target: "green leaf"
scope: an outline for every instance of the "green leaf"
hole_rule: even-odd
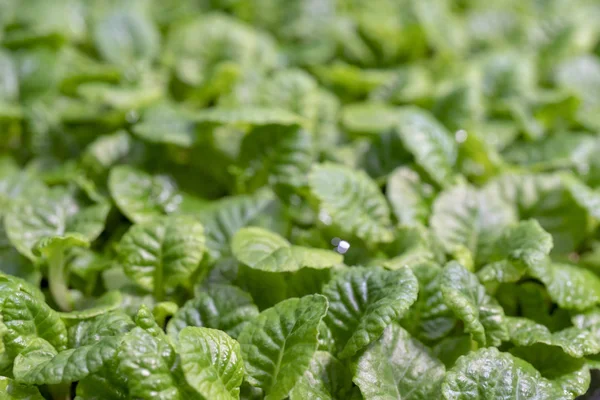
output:
[[[567,354],[576,358],[581,358],[586,355],[591,355],[600,352],[600,342],[592,332],[573,327],[552,333],[543,325],[538,324],[526,318],[512,317],[507,317],[506,320],[509,333],[510,341],[519,346],[533,346],[536,342],[559,347]]]
[[[491,251],[493,244],[504,228],[517,220],[512,209],[505,204],[490,196],[485,196],[470,186],[459,184],[442,192],[434,201],[430,224],[432,230],[449,254],[454,254],[462,249],[468,249],[473,256],[475,260],[486,259]]]
[[[68,331],[69,344],[69,348],[77,348],[94,344],[108,337],[117,337],[124,333],[126,333],[133,329],[135,325],[131,318],[121,310],[117,310],[102,314],[90,319],[82,320],[71,326]]]
[[[2,400],[43,400],[44,398],[36,387],[18,383],[8,377],[0,376],[0,390],[3,394],[2,395]]]
[[[82,157],[82,162],[84,167],[97,174],[103,173],[114,165],[127,157],[134,147],[133,140],[127,132],[123,131],[119,131],[113,134],[101,136],[91,143],[86,149]]]
[[[343,231],[371,243],[388,242],[392,240],[392,233],[390,229],[391,222],[388,204],[376,185],[363,171],[355,171],[343,166],[332,164],[315,165],[309,177],[309,185],[314,196],[319,200],[321,217],[325,224],[332,222]]]
[[[132,226],[122,238],[119,244],[119,256],[125,272],[131,279],[143,288],[154,292],[156,299],[161,300],[167,290],[171,289],[178,285],[189,286],[189,279],[197,268],[202,258],[205,248],[205,241],[203,228],[200,223],[181,217],[173,216],[159,218]]]
[[[200,213],[199,218],[204,226],[206,234],[207,250],[212,259],[216,260],[230,255],[230,240],[237,231],[245,226],[257,224],[259,220],[262,216],[274,202],[273,194],[269,191],[259,191],[252,195],[247,195],[224,198],[213,204],[206,210]]]
[[[122,296],[120,292],[116,291],[111,291],[106,293],[94,301],[93,306],[82,310],[77,310],[66,313],[61,313],[60,315],[63,320],[76,321],[90,319],[113,311],[119,308],[122,302]]]
[[[423,344],[411,337],[409,333],[396,324],[389,324],[381,337],[370,345],[358,358],[354,381],[359,387],[364,398],[373,400],[393,398],[400,399],[428,399],[439,398],[442,383],[445,373],[445,367]]]
[[[0,310],[3,324],[6,329],[2,338],[7,354],[14,358],[32,342],[40,338],[48,342],[57,352],[66,349],[67,343],[67,329],[59,314],[48,306],[43,299],[34,294],[28,293],[27,289],[10,287],[4,297],[0,297]]]
[[[274,125],[291,126],[300,124],[303,120],[295,114],[282,108],[256,107],[242,107],[234,109],[227,109],[213,108],[200,111],[194,115],[193,120],[199,123],[223,124],[245,126],[253,126]]]
[[[417,300],[402,320],[402,325],[417,339],[428,341],[439,340],[450,333],[455,328],[457,321],[452,311],[446,304],[442,295],[441,286],[443,279],[442,268],[436,264],[426,262],[413,267],[412,269],[418,280],[419,288],[419,295]]]
[[[259,313],[249,294],[234,286],[219,284],[212,284],[204,290],[198,293],[195,298],[188,301],[181,307],[169,321],[167,328],[167,332],[171,339],[175,342],[180,331],[188,326],[197,327],[204,327],[222,330],[232,337],[236,338],[247,323],[255,318]]]
[[[484,346],[499,346],[503,340],[509,339],[503,309],[496,301],[486,293],[484,286],[480,283],[475,275],[456,262],[450,262],[443,269],[440,287],[444,301],[457,317],[463,321],[465,326],[465,331],[470,333],[475,341]]]
[[[503,353],[494,348],[487,348],[478,350],[458,359],[456,365],[446,373],[442,387],[442,393],[445,399],[449,400],[486,399],[543,399],[568,399],[557,386],[545,378],[528,363],[507,353]]]
[[[274,233],[258,227],[241,228],[234,236],[231,243],[233,256],[239,261],[252,268],[269,272],[283,272],[296,271],[304,267],[319,269],[332,267],[343,262],[343,256],[333,251],[300,246],[293,246],[284,238]]]
[[[26,199],[22,199],[14,203],[10,213],[6,216],[5,225],[8,238],[21,253],[32,260],[36,260],[33,250],[34,246],[42,239],[49,240],[78,236],[81,240],[90,242],[96,239],[104,228],[105,220],[110,209],[107,204],[99,204],[81,208],[69,193],[59,188],[48,190]]]
[[[457,156],[457,147],[451,135],[432,115],[425,111],[414,107],[406,107],[399,113],[395,129],[404,144],[405,148],[412,153],[418,165],[425,170],[432,179],[441,186],[447,186],[453,179],[453,170]]]
[[[489,182],[483,189],[486,199],[495,199],[511,207],[519,220],[536,219],[542,227],[552,235],[554,244],[553,253],[561,253],[573,251],[585,236],[588,222],[587,212],[572,196],[561,175],[557,174],[506,174]]]
[[[329,353],[324,351],[316,351],[305,374],[298,381],[290,393],[290,400],[301,400],[310,398],[326,400],[333,400],[339,398],[347,398],[350,394],[352,387],[351,376],[347,367]]]
[[[400,117],[400,108],[383,103],[369,102],[365,103],[357,103],[345,105],[342,111],[341,120],[344,127],[351,132],[372,134],[376,135],[381,133],[396,126]]]
[[[240,386],[244,377],[244,366],[239,343],[220,330],[206,328],[188,327],[180,331],[178,349],[181,359],[181,365],[188,383],[207,399],[223,400],[239,398]]]
[[[111,63],[125,65],[139,61],[150,61],[158,54],[160,41],[159,32],[149,19],[141,12],[137,12],[133,10],[117,9],[100,19],[96,24],[93,33],[93,37],[96,48],[102,57]]]
[[[315,154],[312,137],[308,131],[295,127],[288,127],[267,126],[253,129],[242,141],[240,150],[238,184],[244,191],[253,191],[267,184],[277,187],[282,185],[297,188],[306,185],[307,175],[310,170]]]
[[[338,345],[339,355],[342,359],[351,356],[381,336],[386,326],[400,318],[417,299],[418,283],[410,268],[404,268],[394,271],[389,271],[376,267],[362,268],[354,267],[341,271],[323,290],[323,294],[329,299],[329,311],[325,319]]]
[[[548,262],[536,264],[530,271],[531,275],[543,282],[552,300],[562,308],[581,311],[594,306],[600,301],[600,278],[590,271],[573,265]]]
[[[284,399],[307,369],[317,348],[317,330],[319,323],[327,311],[327,299],[320,295],[310,295],[299,299],[295,298],[285,300],[266,310],[245,326],[239,337],[246,369],[246,379],[251,385],[261,388],[265,394],[265,399],[270,400]]]
[[[108,186],[112,197],[120,211],[133,222],[146,222],[156,217],[174,212],[181,202],[181,197],[177,192],[173,182],[163,176],[153,176],[129,166],[124,165],[111,168],[108,180]]]
[[[175,355],[169,344],[162,340],[157,339],[141,328],[135,328],[123,338],[118,352],[119,370],[127,380],[129,395],[134,398],[143,399],[159,399],[166,400],[182,398],[178,383],[171,372],[171,368],[174,362]]]
[[[191,114],[184,110],[168,104],[160,104],[146,110],[143,115],[141,121],[134,125],[133,129],[133,133],[147,142],[158,143],[172,144],[183,147],[190,147],[196,143],[197,137],[196,124],[192,119]]]
[[[422,182],[418,174],[409,168],[402,167],[397,169],[388,177],[386,189],[386,195],[399,224],[404,225],[410,225],[416,223],[425,223],[428,218],[430,211],[428,198],[432,195],[433,188]]]
[[[552,236],[541,228],[538,222],[534,220],[520,222],[518,225],[505,229],[494,245],[495,249],[491,257],[498,260],[491,263],[483,267],[477,274],[480,280],[484,282],[492,281],[503,282],[517,282],[527,271],[530,266],[534,267],[541,263],[545,263],[548,256],[553,246]]]
[[[537,343],[532,346],[524,347],[516,347],[510,350],[512,354],[528,362],[540,372],[544,378],[548,379],[563,391],[565,398],[571,399],[584,394],[590,383],[590,371],[583,359],[577,359],[570,356],[557,347],[550,346],[541,343]]]
[[[91,345],[82,346],[76,349],[69,349],[57,353],[53,346],[43,339],[35,339],[16,357],[13,370],[15,378],[20,382],[39,385],[44,384],[54,384],[76,382],[100,370],[104,365],[115,357],[120,343],[120,338],[112,337],[107,337]]]

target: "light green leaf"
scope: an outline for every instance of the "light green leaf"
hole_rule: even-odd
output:
[[[94,43],[98,51],[103,58],[112,63],[126,66],[139,61],[150,61],[159,53],[160,39],[159,32],[150,19],[140,11],[134,10],[127,10],[124,8],[107,14],[96,23],[93,33]]]
[[[249,126],[277,125],[288,126],[297,125],[301,124],[302,119],[292,112],[280,108],[258,107],[242,107],[234,109],[218,108],[213,108],[200,111],[194,115],[193,120],[198,123],[226,124],[230,125]]]
[[[84,167],[97,174],[103,173],[130,154],[134,146],[133,141],[129,134],[124,131],[119,131],[113,134],[100,136],[87,147],[82,157],[82,162]]]
[[[91,319],[110,312],[119,308],[122,302],[122,296],[120,292],[116,291],[109,291],[94,301],[92,306],[88,308],[80,310],[76,310],[66,313],[60,313],[60,315],[63,320],[76,321]]]
[[[284,399],[307,369],[317,348],[317,338],[318,326],[327,311],[327,299],[320,295],[310,295],[299,299],[295,298],[287,299],[264,311],[260,315],[245,326],[239,337],[246,370],[246,380],[252,385],[260,388],[264,391],[266,400],[279,400]]]
[[[452,312],[445,302],[440,288],[443,280],[442,268],[436,264],[427,262],[411,267],[418,280],[419,288],[419,295],[417,300],[404,317],[401,324],[417,339],[428,341],[438,340],[447,335],[456,327],[457,320]]]
[[[568,399],[557,386],[545,378],[528,363],[507,353],[500,352],[495,348],[487,348],[478,350],[458,359],[456,365],[447,373],[442,386],[442,394],[446,400],[522,399],[535,400],[544,400],[549,399],[564,400]]]
[[[167,290],[171,289],[178,285],[189,286],[189,278],[198,267],[205,249],[205,241],[203,227],[199,222],[181,217],[174,216],[158,218],[148,222],[133,225],[122,238],[118,246],[119,256],[125,272],[132,280],[145,289],[153,291],[157,300],[161,300]]]
[[[177,107],[166,104],[160,104],[146,110],[143,115],[140,122],[134,125],[133,129],[133,133],[144,140],[153,143],[173,144],[182,147],[191,147],[197,141],[196,123],[192,120],[191,113]]]
[[[108,180],[108,186],[112,197],[120,211],[133,222],[146,222],[156,217],[174,212],[181,202],[181,196],[177,193],[176,188],[173,182],[164,176],[153,176],[129,166],[124,165],[111,168]]]
[[[392,240],[391,224],[389,208],[386,201],[376,184],[363,171],[355,171],[341,165],[329,164],[315,165],[309,177],[309,185],[314,196],[319,200],[322,217],[322,221],[327,224],[331,222],[344,231],[370,243],[388,242]]]
[[[530,266],[534,267],[540,263],[545,263],[548,256],[553,246],[552,236],[540,227],[538,222],[534,220],[520,222],[518,225],[507,228],[497,240],[494,246],[495,248],[491,256],[491,260],[498,259],[483,267],[477,274],[479,278],[482,282],[496,281],[497,282],[516,282],[525,274]]]
[[[11,211],[6,217],[5,222],[6,231],[10,241],[24,255],[32,260],[36,260],[33,250],[34,246],[41,240],[73,236],[78,236],[84,241],[94,241],[104,228],[105,220],[110,209],[107,204],[99,204],[84,208],[81,208],[70,194],[59,188],[43,191],[36,195],[15,202]]]
[[[559,347],[567,354],[576,358],[581,358],[586,355],[591,355],[600,352],[600,342],[595,336],[593,332],[573,327],[552,333],[546,327],[526,318],[512,317],[506,317],[510,341],[519,346],[533,346],[536,342]]]
[[[69,349],[57,353],[53,346],[43,339],[34,339],[15,359],[13,371],[15,378],[20,382],[39,385],[44,384],[54,384],[76,382],[100,370],[104,364],[110,361],[115,357],[121,339],[116,337],[107,337],[91,345],[82,346],[76,349]]]
[[[413,107],[406,107],[399,113],[395,129],[407,149],[412,153],[420,167],[424,169],[435,182],[442,186],[446,186],[453,181],[453,170],[457,156],[457,146],[449,132],[431,115],[426,111]]]
[[[400,167],[393,172],[388,178],[386,188],[386,196],[398,221],[402,225],[410,225],[418,222],[425,223],[429,215],[430,211],[428,198],[432,195],[433,188],[421,181],[419,175],[414,171],[405,167]]]
[[[4,297],[0,296],[0,310],[3,324],[6,329],[2,338],[7,354],[14,358],[33,341],[39,338],[43,339],[59,352],[67,348],[67,329],[59,314],[48,306],[43,299],[29,293],[25,290],[8,286],[8,290]]]
[[[386,326],[400,318],[417,299],[418,283],[410,268],[404,268],[394,271],[389,271],[376,267],[363,268],[354,267],[340,272],[323,290],[323,294],[329,299],[329,311],[325,320],[332,332],[340,351],[339,356],[343,358],[351,356],[381,336]]]
[[[434,202],[430,223],[431,229],[438,238],[448,253],[453,254],[462,249],[469,249],[475,260],[486,259],[496,239],[502,232],[503,228],[516,221],[516,217],[513,210],[505,204],[490,196],[485,196],[470,186],[463,184],[459,184],[441,193]]]
[[[343,256],[333,251],[292,245],[284,238],[270,231],[257,227],[241,228],[233,237],[231,245],[233,255],[239,261],[252,268],[269,272],[285,272],[296,271],[304,267],[319,269],[332,267],[343,262]]]
[[[561,175],[557,174],[507,174],[490,181],[483,189],[486,199],[494,199],[509,206],[517,216],[519,220],[536,219],[542,227],[552,235],[554,244],[553,252],[558,253],[570,252],[577,246],[585,236],[588,222],[587,212],[572,196]]]
[[[92,318],[83,320],[70,327],[68,331],[69,344],[69,348],[77,348],[94,344],[108,337],[117,337],[124,333],[128,332],[136,326],[131,318],[121,310],[117,310],[102,314]]]
[[[318,399],[325,400],[332,400],[349,396],[352,388],[351,376],[347,366],[327,352],[323,351],[317,351],[314,355],[308,369],[298,381],[290,393],[290,400]]]
[[[369,346],[358,358],[354,381],[359,387],[364,398],[368,400],[399,399],[430,399],[439,398],[441,386],[445,373],[445,367],[423,344],[411,337],[409,333],[395,323],[391,323],[384,331],[383,335]]]
[[[0,376],[0,399],[5,400],[44,400],[44,398],[36,387],[18,383],[8,377]]]
[[[561,308],[582,311],[592,307],[600,302],[600,278],[592,272],[586,269],[572,265],[547,262],[537,264],[530,268],[530,274],[545,284],[548,292],[553,301],[557,303]]]
[[[307,175],[310,170],[315,154],[312,136],[308,131],[297,127],[280,127],[266,126],[253,129],[250,133],[243,138],[240,149],[239,166],[240,170],[237,177],[239,186],[245,191],[251,192],[267,184],[277,187],[283,185],[298,188],[306,185]]]
[[[512,354],[526,361],[539,371],[543,377],[549,380],[564,392],[564,398],[572,399],[585,393],[590,383],[590,372],[584,360],[571,357],[559,348],[540,343],[533,344],[535,345],[524,347],[515,347],[510,350]]]
[[[341,117],[341,121],[345,129],[357,133],[365,133],[377,135],[385,131],[394,127],[398,123],[401,108],[384,103],[370,102],[365,103],[355,103],[344,106]]]
[[[508,333],[503,309],[496,301],[486,293],[485,288],[478,280],[476,276],[456,262],[450,262],[443,269],[440,287],[444,301],[457,317],[465,323],[465,331],[470,333],[475,341],[484,346],[499,346],[502,340],[508,339]]]
[[[197,327],[204,327],[222,330],[232,337],[236,338],[246,323],[256,317],[259,313],[258,309],[254,304],[250,295],[234,286],[219,284],[210,284],[205,291],[198,292],[195,298],[190,300],[181,307],[170,320],[167,326],[167,332],[171,339],[175,342],[180,331],[188,326]]]
[[[239,343],[220,330],[194,327],[186,327],[179,334],[178,354],[180,354],[182,368],[188,383],[207,399],[226,400],[239,398],[240,389],[244,376],[244,366]]]
[[[207,210],[200,213],[199,218],[204,226],[206,234],[207,251],[213,260],[217,260],[230,255],[230,240],[237,231],[245,226],[257,224],[258,220],[267,212],[269,207],[274,203],[274,195],[269,191],[261,190],[252,195],[246,195],[224,198],[210,206]]]
[[[165,341],[157,339],[141,328],[135,328],[123,338],[118,354],[119,364],[119,370],[127,380],[127,385],[130,397],[147,400],[155,399],[166,400],[177,400],[182,399],[178,384],[170,370],[175,360],[175,355],[169,344]]]

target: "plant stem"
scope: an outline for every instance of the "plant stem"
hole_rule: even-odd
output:
[[[50,291],[56,303],[62,311],[72,311],[72,301],[68,287],[68,284],[66,279],[64,253],[63,249],[56,249],[51,252],[48,260],[49,264],[49,285]]]
[[[51,394],[53,400],[71,400],[71,384],[66,383],[64,384],[48,385],[48,388]]]

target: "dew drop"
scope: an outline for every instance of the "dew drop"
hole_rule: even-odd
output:
[[[460,130],[458,130],[455,134],[455,138],[456,142],[461,143],[465,142],[467,138],[468,135],[466,131],[462,129]]]

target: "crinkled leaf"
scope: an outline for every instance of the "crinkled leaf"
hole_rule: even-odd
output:
[[[531,346],[536,343],[543,343],[549,345],[560,347],[565,353],[573,357],[578,358],[600,352],[600,342],[592,332],[573,327],[552,333],[543,325],[538,324],[526,318],[511,317],[506,318],[510,341],[519,346]]]
[[[240,386],[244,377],[244,366],[239,343],[220,330],[206,328],[186,327],[179,334],[179,340],[178,351],[180,355],[182,368],[188,383],[207,399],[226,400],[239,398]]]
[[[197,327],[204,327],[222,330],[236,339],[244,326],[259,314],[258,309],[254,304],[250,295],[236,287],[222,284],[211,284],[207,289],[199,292],[195,297],[184,304],[168,322],[167,331],[172,340],[176,341],[179,332],[188,326]]]
[[[381,336],[386,326],[400,318],[417,299],[418,283],[410,268],[404,268],[394,271],[388,271],[378,267],[361,268],[354,267],[340,272],[323,290],[323,294],[329,299],[329,311],[325,320],[332,332],[338,346],[339,356],[343,358],[351,356]]]
[[[466,331],[472,335],[473,339],[483,346],[489,345],[496,346],[500,345],[502,340],[507,340],[508,334],[505,319],[504,311],[497,301],[486,293],[484,286],[480,283],[475,275],[456,262],[451,262],[444,267],[440,287],[444,301],[457,317],[464,322]]]
[[[82,346],[76,349],[69,349],[57,353],[53,346],[43,339],[34,339],[15,359],[13,371],[15,378],[20,382],[39,385],[44,384],[54,384],[76,382],[100,370],[104,364],[112,360],[116,355],[121,339],[117,337],[107,337],[94,344]]]
[[[205,248],[205,239],[202,225],[198,222],[181,217],[174,216],[159,218],[132,226],[122,238],[119,244],[119,255],[126,274],[139,285],[147,290],[154,291],[159,301],[165,290],[170,289],[178,285],[189,285],[188,279],[198,266],[202,258]]]
[[[32,249],[41,240],[51,240],[76,236],[85,241],[94,241],[104,228],[105,220],[110,209],[109,204],[98,204],[83,208],[79,206],[73,197],[68,193],[59,189],[52,189],[40,193],[27,199],[23,199],[14,203],[14,207],[6,217],[5,222],[6,231],[9,239],[20,252],[32,260],[36,259]]]
[[[284,300],[273,307],[264,311],[260,315],[245,326],[239,337],[245,364],[246,379],[251,385],[261,388],[266,395],[265,399],[284,399],[307,369],[317,348],[317,330],[319,323],[327,311],[327,299],[320,295],[310,295],[299,299],[295,298]]]
[[[391,323],[384,331],[382,336],[365,349],[358,359],[354,381],[359,387],[364,398],[373,400],[393,398],[398,399],[412,399],[416,400],[438,398],[440,394],[441,384],[445,374],[445,366],[432,353],[431,351],[418,341],[410,336],[408,332],[395,323]]]
[[[436,121],[434,117],[427,112],[417,108],[406,108],[399,114],[395,129],[402,140],[406,148],[412,153],[420,167],[424,169],[435,182],[442,186],[446,186],[452,181],[454,173],[453,170],[457,156],[457,151],[456,144],[450,134],[443,125]]]
[[[301,400],[309,398],[316,398],[324,400],[332,400],[338,398],[344,398],[349,395],[352,387],[350,372],[346,366],[326,351],[316,351],[305,374],[298,381],[290,393],[290,400]]]
[[[486,259],[490,252],[495,239],[501,234],[503,228],[516,221],[516,217],[510,207],[492,197],[483,195],[471,186],[460,184],[441,193],[434,202],[430,223],[431,229],[437,236],[447,252],[452,254],[463,248],[469,250],[476,260],[481,259]]]
[[[207,253],[215,260],[228,256],[230,253],[230,241],[234,234],[240,229],[249,225],[255,225],[262,216],[274,202],[273,194],[268,191],[259,191],[252,195],[247,195],[225,198],[211,205],[207,210],[200,213],[199,218],[205,228],[207,247]]]
[[[537,263],[534,268],[531,268],[531,275],[543,282],[551,298],[555,302],[562,308],[582,311],[595,305],[600,301],[600,278],[590,271],[574,265],[554,263],[550,262]]]
[[[355,171],[342,166],[331,164],[315,165],[309,177],[309,183],[312,193],[319,201],[320,212],[324,215],[321,219],[327,224],[331,222],[344,231],[354,235],[368,242],[389,242],[392,238],[390,227],[391,222],[389,208],[385,199],[374,182],[363,171]]]
[[[129,166],[124,165],[112,168],[108,180],[108,186],[112,197],[120,211],[133,222],[146,222],[156,217],[174,212],[181,202],[181,197],[177,192],[174,183],[164,176],[153,176]]]
[[[445,399],[450,400],[497,399],[512,399],[516,398],[525,399],[568,399],[557,386],[545,378],[528,363],[507,353],[503,353],[494,348],[487,348],[478,350],[458,359],[456,365],[446,373],[442,387],[442,393]]]
[[[418,174],[410,169],[402,167],[395,170],[388,178],[386,189],[386,195],[394,213],[397,219],[400,224],[409,225],[417,222],[424,223],[428,218],[430,211],[428,198],[432,195],[432,187],[422,182]]]
[[[342,255],[332,251],[301,246],[293,246],[284,238],[274,233],[258,227],[241,228],[234,236],[232,240],[232,253],[239,261],[252,268],[270,272],[296,271],[303,267],[320,268],[332,267],[341,263],[343,259]]]
[[[0,379],[0,391],[3,393],[1,398],[4,400],[43,400],[44,398],[36,387],[27,385],[20,383],[15,382],[14,380],[7,377],[1,376]]]

